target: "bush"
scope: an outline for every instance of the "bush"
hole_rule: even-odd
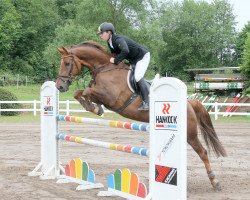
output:
[[[16,101],[18,100],[15,94],[12,93],[6,90],[0,88],[0,101]],[[8,104],[2,103],[4,104],[0,104],[0,108],[3,109],[18,109],[22,108],[21,104],[16,103],[12,104]],[[15,116],[20,114],[20,112],[14,111],[5,111],[1,112],[0,110],[0,114],[6,116]]]

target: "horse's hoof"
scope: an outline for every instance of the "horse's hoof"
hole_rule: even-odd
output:
[[[221,187],[219,181],[213,184],[213,186],[214,190],[217,191],[221,191]]]
[[[104,112],[102,111],[104,110],[100,109],[98,107],[94,109],[93,113],[94,113],[99,116],[102,116]]]
[[[100,116],[103,116],[104,112],[103,109],[98,108],[98,113],[96,113]]]

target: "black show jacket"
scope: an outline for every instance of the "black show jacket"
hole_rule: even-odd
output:
[[[146,53],[150,51],[149,50],[143,46],[137,43],[131,39],[124,36],[113,34],[111,40],[112,40],[112,44],[114,48],[112,48],[108,41],[108,45],[110,49],[111,53],[113,53],[117,56],[114,57],[114,64],[118,64],[125,59],[127,59],[131,64],[135,64],[140,60],[141,60]]]

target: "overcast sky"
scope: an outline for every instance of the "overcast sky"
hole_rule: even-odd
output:
[[[234,5],[233,6],[233,10],[234,14],[236,17],[236,22],[238,22],[237,26],[237,30],[239,31],[246,25],[249,20],[250,22],[250,0],[229,0],[230,4]]]
[[[236,23],[237,21],[236,29],[239,31],[241,31],[250,19],[250,0],[228,0],[228,1],[233,7],[233,12],[236,17]],[[205,0],[208,2],[212,2],[214,0]]]
[[[239,31],[241,31],[243,27],[247,24],[248,21],[250,21],[250,0],[228,0],[228,1],[233,7],[233,12],[236,17],[236,20],[237,24],[236,29]],[[206,0],[204,1],[210,2],[214,1],[212,0]],[[175,0],[180,2],[183,0]]]

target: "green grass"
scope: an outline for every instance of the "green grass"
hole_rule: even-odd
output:
[[[192,82],[188,82],[190,83],[185,83],[187,87],[187,95],[189,96],[195,92],[194,85],[194,83]]]
[[[17,97],[19,101],[25,101],[36,100],[40,100],[40,89],[42,85],[30,85],[26,86],[19,86],[18,88],[15,86],[10,86],[0,87],[11,92],[15,94]],[[64,93],[60,93],[60,100],[65,101],[63,100],[68,100],[72,101],[74,100],[73,95],[74,97],[74,92],[79,89],[83,89],[75,84],[71,86],[70,85],[69,91],[68,91]]]
[[[36,100],[40,100],[39,94],[40,92],[40,86],[38,85],[34,85],[30,86],[19,86],[18,88],[15,86],[9,86],[1,87],[1,88],[11,92],[15,94],[17,97],[19,101],[23,101]]]
[[[39,111],[35,117],[33,114],[33,112],[23,112],[23,113],[17,116],[0,116],[0,123],[40,123],[40,113]],[[128,121],[128,122],[133,120],[129,119],[127,119],[115,113],[105,113],[103,117],[100,117],[94,114],[90,113],[70,113],[71,116],[76,116],[88,118],[96,118],[109,120],[120,121],[124,121],[124,122]],[[59,113],[63,115],[66,113]]]
[[[37,116],[34,116],[32,112],[25,112],[17,116],[0,116],[0,123],[40,123],[40,113],[37,113]]]
[[[36,100],[40,100],[40,91],[41,85],[37,85],[32,85],[24,86],[22,85],[17,88],[16,86],[10,86],[0,87],[11,92],[15,94],[17,97],[19,101],[25,101]],[[75,84],[74,84],[70,86],[69,91],[63,93],[59,93],[60,97],[60,100],[65,101],[63,100],[68,100],[72,101],[75,100],[73,96],[74,96],[75,91],[79,89],[83,89],[83,86],[78,86]],[[191,95],[194,91],[193,87],[193,83],[188,83],[187,85],[187,89],[188,95]]]
[[[214,115],[211,115],[211,118],[213,122],[218,122],[233,123],[250,123],[250,113],[249,116],[238,116],[224,117],[221,115],[218,116],[218,120],[214,120]]]
[[[35,116],[34,117],[33,112],[24,112],[17,116],[0,116],[0,123],[40,123],[40,112],[37,112],[37,116]],[[115,113],[106,113],[105,112],[104,117],[100,117],[94,114],[90,113],[70,113],[71,116],[76,116],[90,118],[97,118],[109,120],[122,121],[132,121],[132,120],[125,118]],[[250,117],[242,116],[223,117],[220,115],[218,119],[219,120],[214,120],[214,115],[211,115],[211,120],[212,118],[213,123],[221,122],[230,123],[250,123]],[[66,113],[62,113],[60,114],[64,114]]]

